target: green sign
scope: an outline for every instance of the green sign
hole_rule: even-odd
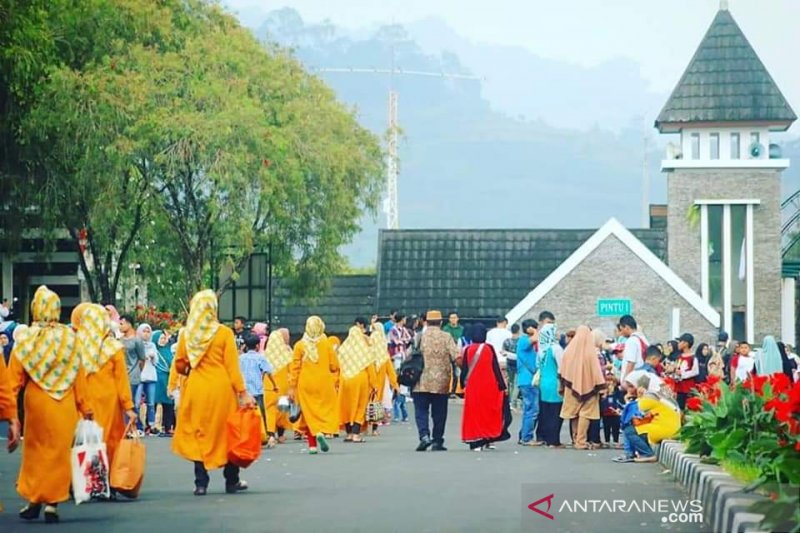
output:
[[[632,304],[630,299],[597,299],[596,314],[600,317],[620,317],[620,316],[632,313]]]

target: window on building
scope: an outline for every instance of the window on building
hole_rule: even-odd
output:
[[[700,158],[700,133],[691,133],[691,159],[696,160]]]
[[[730,140],[730,155],[731,159],[740,159],[740,133],[731,133]]]
[[[751,135],[751,151],[750,153],[751,157],[755,158],[760,157],[760,154],[757,156],[753,154],[752,150],[756,145],[760,144],[760,133],[758,132],[752,132]]]
[[[711,133],[709,137],[710,153],[710,159],[715,160],[719,159],[720,155],[720,138],[719,133]]]

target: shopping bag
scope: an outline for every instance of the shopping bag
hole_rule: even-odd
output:
[[[135,419],[126,426],[125,435],[119,444],[111,466],[110,483],[111,487],[124,496],[132,499],[138,496],[143,480],[146,456],[146,451],[142,440],[134,430]]]
[[[71,454],[72,488],[76,505],[86,502],[94,498],[110,498],[109,475],[109,466],[106,446],[103,440],[103,429],[93,421],[85,420],[80,420],[76,428]]]
[[[226,421],[228,457],[229,462],[242,468],[248,468],[261,454],[261,418],[257,409],[243,408],[232,413]]]

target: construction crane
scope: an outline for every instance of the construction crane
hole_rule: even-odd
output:
[[[408,70],[393,67],[388,69],[372,68],[314,68],[314,72],[327,73],[368,74],[389,74],[390,82],[388,98],[387,168],[387,196],[384,208],[387,218],[387,229],[399,229],[398,183],[399,169],[398,142],[398,94],[394,88],[393,80],[395,75],[403,75],[433,77],[463,80],[483,80],[477,76],[439,72]]]

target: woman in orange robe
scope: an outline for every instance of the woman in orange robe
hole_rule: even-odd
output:
[[[192,299],[185,327],[180,334],[174,362],[176,371],[187,376],[181,388],[176,428],[172,444],[173,452],[194,463],[195,481],[194,495],[206,496],[209,479],[208,470],[224,467],[225,490],[228,494],[248,489],[247,483],[239,479],[239,467],[229,463],[227,456],[226,421],[240,406],[255,407],[255,400],[247,393],[241,373],[233,331],[217,321],[217,298],[213,291],[205,290],[196,294]]]
[[[284,431],[291,428],[288,413],[278,410],[278,401],[280,396],[288,394],[289,387],[289,367],[293,357],[293,351],[289,345],[290,335],[288,329],[283,328],[275,331],[270,334],[266,345],[265,356],[273,367],[273,375],[264,375],[264,401],[267,419],[268,447],[274,447],[276,443],[284,443],[286,439]]]
[[[12,393],[12,389],[10,375],[6,366],[4,357],[0,356],[0,421],[4,420],[8,422],[8,441],[7,448],[10,453],[15,450],[19,442],[19,422],[17,418],[17,407],[16,398]]]
[[[39,286],[30,305],[33,324],[16,335],[9,368],[14,397],[25,385],[24,406],[25,412],[23,454],[17,486],[18,493],[30,503],[18,513],[23,520],[37,519],[44,503],[45,522],[58,522],[57,503],[68,500],[71,481],[71,447],[80,412],[86,420],[92,417],[87,384],[74,332],[66,326],[59,324],[61,305],[59,297],[45,286]]]
[[[384,331],[383,325],[379,322],[374,322],[372,326],[371,341],[371,346],[374,353],[376,374],[376,385],[377,391],[375,401],[383,403],[386,390],[387,380],[394,399],[399,390],[396,371],[388,350],[388,343]],[[379,435],[378,430],[378,424],[373,423],[371,429],[371,435],[375,436]]]
[[[317,316],[311,316],[307,321],[303,338],[295,344],[293,360],[290,367],[289,385],[290,384],[289,396],[299,403],[302,413],[297,425],[298,429],[306,433],[310,454],[317,454],[317,443],[323,452],[330,450],[325,434],[334,434],[338,432],[339,418],[336,387],[339,371],[338,359],[332,344],[325,334],[325,323]]]
[[[346,435],[344,442],[362,443],[361,429],[364,425],[366,408],[370,398],[374,395],[377,382],[374,365],[374,353],[370,344],[370,340],[366,334],[366,319],[358,318],[350,329],[348,336],[337,352],[340,367],[341,383],[338,391],[340,422],[345,427]]]
[[[103,429],[109,463],[112,464],[116,450],[125,433],[124,413],[130,421],[136,418],[136,413],[133,409],[133,405],[125,358],[125,347],[111,334],[111,320],[109,312],[98,304],[81,305],[76,308],[72,315],[72,325],[76,330],[78,346],[94,411],[94,419]]]

